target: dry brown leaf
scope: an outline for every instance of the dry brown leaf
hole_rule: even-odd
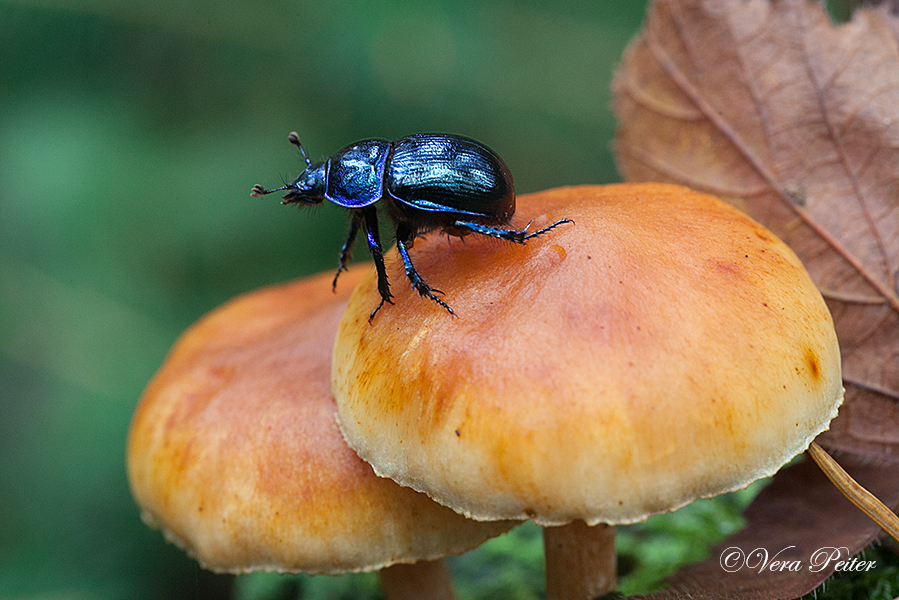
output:
[[[619,121],[616,150],[620,170],[629,181],[672,181],[718,195],[750,214],[788,242],[802,259],[832,310],[842,349],[846,402],[831,430],[818,441],[826,447],[890,462],[899,460],[899,156],[899,19],[883,7],[858,10],[850,23],[834,27],[820,3],[803,0],[657,0],[640,36],[630,45],[614,80],[615,108]]]
[[[770,486],[766,487],[744,513],[749,525],[714,548],[706,561],[683,568],[670,579],[668,589],[644,600],[671,600],[688,597],[693,600],[730,599],[776,600],[796,598],[812,591],[834,571],[838,560],[828,560],[832,555],[844,560],[866,547],[879,534],[879,528],[834,488],[813,461],[807,459],[801,464],[781,471]],[[899,473],[896,465],[863,465],[850,459],[846,466],[854,478],[893,506],[899,501],[899,488],[892,483]],[[798,571],[780,570],[773,561],[798,562]],[[728,572],[721,564],[722,556],[733,556]],[[743,563],[733,549],[739,549],[745,558]]]
[[[858,10],[849,24],[833,26],[820,3],[803,0],[655,0],[641,35],[629,47],[613,83],[619,127],[615,149],[620,171],[630,181],[671,181],[721,196],[769,227],[791,245],[806,265],[832,311],[842,350],[846,401],[831,430],[818,439],[822,445],[845,452],[840,461],[891,508],[899,503],[899,172],[899,19],[883,7]],[[815,588],[831,570],[812,572],[807,564],[817,547],[844,546],[853,555],[878,536],[879,529],[842,497],[810,463],[781,472],[747,511],[748,527],[723,543],[708,561],[683,569],[671,579],[669,590],[653,598],[794,598]],[[773,554],[793,544],[780,558],[805,560],[800,573],[752,572],[727,573],[718,562],[723,548],[764,549]]]

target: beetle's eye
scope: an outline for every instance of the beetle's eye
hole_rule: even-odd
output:
[[[324,193],[324,170],[323,165],[319,163],[308,168],[296,179],[292,185],[297,191],[302,192],[308,195],[318,197]]]

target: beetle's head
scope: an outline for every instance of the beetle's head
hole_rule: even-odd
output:
[[[278,188],[267,190],[257,183],[252,189],[251,196],[258,197],[279,191],[287,190],[283,198],[283,204],[318,204],[323,201],[325,192],[325,164],[321,162],[312,164],[302,145],[296,132],[291,132],[288,136],[288,141],[298,148],[307,166],[304,172],[291,183]]]
[[[285,205],[294,203],[303,204],[318,204],[322,202],[324,198],[325,186],[325,170],[324,163],[316,163],[307,167],[307,169],[289,185],[282,189],[288,190],[284,197],[283,202]]]
[[[325,172],[324,163],[316,163],[311,165],[298,177],[291,183],[280,187],[267,190],[258,184],[254,186],[250,196],[257,197],[284,190],[288,191],[283,198],[283,204],[319,204],[324,200]]]

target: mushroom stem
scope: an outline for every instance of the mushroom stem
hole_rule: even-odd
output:
[[[615,549],[615,527],[604,524],[589,526],[583,521],[578,520],[563,526],[544,528],[544,538],[546,573],[546,600],[584,600],[596,598],[615,590],[617,583],[617,565]]]
[[[824,450],[817,443],[812,442],[809,448],[808,453],[828,478],[840,491],[845,497],[895,539],[899,542],[899,518],[875,496],[857,482]]]
[[[451,577],[445,560],[439,559],[430,561],[423,560],[412,564],[395,564],[381,569],[378,574],[383,594],[387,600],[417,600],[423,598],[428,598],[434,600],[458,600],[452,588]]]

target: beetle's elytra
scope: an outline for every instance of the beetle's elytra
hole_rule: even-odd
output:
[[[299,148],[308,168],[291,183],[268,191],[257,183],[250,194],[255,197],[286,189],[283,204],[319,204],[325,199],[351,210],[352,216],[349,234],[341,250],[334,285],[350,257],[353,244],[360,229],[364,230],[369,249],[377,271],[380,302],[370,315],[370,322],[384,303],[393,303],[379,235],[376,203],[380,201],[388,205],[388,215],[394,223],[396,242],[408,279],[421,296],[426,296],[453,314],[452,309],[436,295],[444,293],[429,286],[416,271],[408,253],[417,235],[438,229],[455,236],[475,233],[521,244],[569,220],[563,219],[537,231],[506,229],[515,211],[515,197],[512,177],[504,161],[487,147],[472,139],[448,134],[414,134],[392,142],[380,139],[368,139],[349,145],[324,162],[311,163],[296,134],[292,131],[287,139]]]

